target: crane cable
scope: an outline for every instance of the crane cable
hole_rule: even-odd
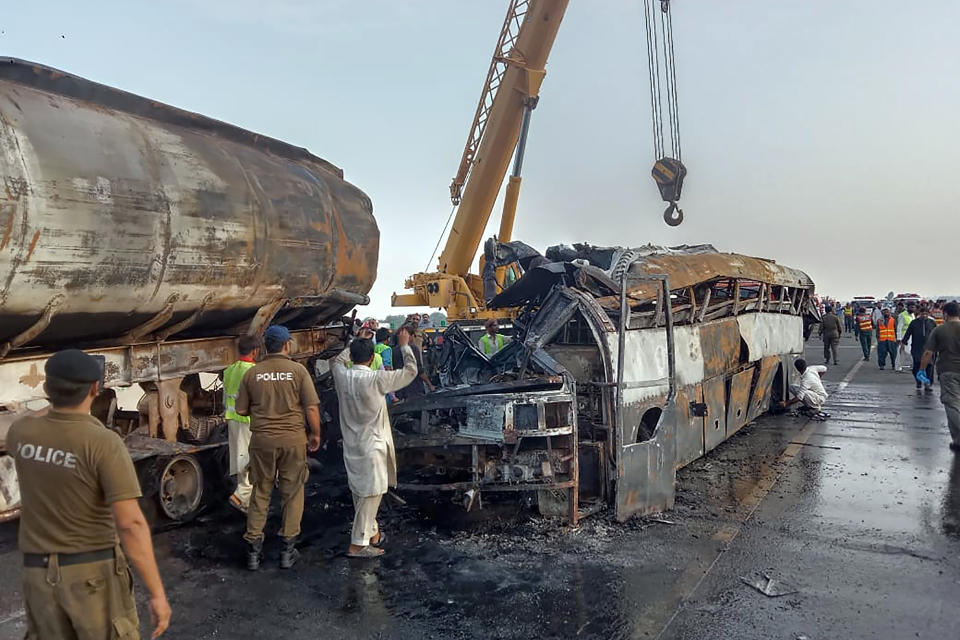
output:
[[[449,226],[458,205],[454,204],[451,208],[450,213],[442,230],[432,253],[424,270],[426,272],[430,271],[433,260],[436,255],[440,245]]]
[[[669,9],[669,0],[662,0],[661,4],[664,8],[661,12],[661,21],[663,34],[663,43],[666,78],[668,97],[667,102],[670,121],[671,144],[672,154],[677,160],[682,160],[680,140],[680,128],[676,76],[673,30],[672,25],[672,15]]]
[[[686,171],[681,159],[680,130],[672,17],[669,0],[644,0],[648,68],[655,163],[651,173],[658,186],[663,200],[670,204],[664,213],[664,219],[669,226],[678,226],[683,220],[683,212],[677,205]],[[668,121],[669,143],[669,156],[664,134],[664,102]],[[660,16],[658,25],[657,15],[658,3]]]

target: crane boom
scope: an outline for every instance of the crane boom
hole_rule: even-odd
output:
[[[428,306],[445,308],[452,319],[482,318],[487,316],[483,303],[482,283],[480,277],[469,272],[481,243],[482,237],[520,137],[522,128],[538,98],[547,60],[569,0],[511,0],[508,8],[457,173],[450,186],[451,199],[458,208],[435,273],[417,273],[406,280],[406,288],[413,289],[413,294],[393,295],[394,306]],[[518,161],[515,175],[511,176],[504,218],[501,223],[501,236],[510,236],[520,181]]]
[[[455,219],[439,262],[439,270],[444,273],[466,275],[471,267],[518,141],[525,107],[537,98],[545,72],[545,66],[569,0],[512,0],[501,33],[458,172],[451,186],[451,194],[456,202],[462,185],[463,193]]]

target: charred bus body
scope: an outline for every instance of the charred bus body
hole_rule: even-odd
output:
[[[162,516],[176,520],[194,514],[204,493],[204,468],[222,450],[215,434],[223,421],[219,394],[202,388],[198,375],[219,372],[236,359],[236,336],[261,333],[270,322],[283,323],[293,331],[293,358],[306,362],[336,355],[348,337],[340,318],[358,304],[365,304],[377,270],[379,234],[368,196],[344,179],[341,169],[299,147],[33,63],[3,57],[0,61],[0,520],[17,517],[19,496],[11,458],[2,452],[6,428],[19,414],[43,405],[43,369],[46,358],[61,346],[80,347],[104,360],[106,388],[93,409],[98,418],[123,436],[137,465],[145,494],[154,496]],[[136,411],[120,411],[115,391],[139,383],[146,392]]]
[[[473,508],[482,492],[535,492],[541,512],[567,516],[571,521],[613,503],[617,519],[671,508],[676,470],[716,447],[785,396],[795,356],[800,353],[809,327],[820,319],[811,301],[815,288],[807,274],[764,259],[719,252],[710,247],[620,249],[580,245],[550,248],[544,258],[530,260],[522,278],[490,301],[494,307],[524,307],[515,322],[514,341],[490,359],[483,355],[457,326],[446,332],[437,373],[443,390],[393,408],[402,489],[424,492],[453,491],[462,494],[464,505]],[[531,252],[502,247],[505,261]]]

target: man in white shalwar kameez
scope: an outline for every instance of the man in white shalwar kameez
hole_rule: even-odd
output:
[[[345,467],[356,511],[351,536],[351,543],[347,555],[351,557],[374,557],[384,554],[379,546],[385,539],[378,529],[376,517],[382,497],[390,486],[396,486],[396,458],[386,402],[386,395],[409,385],[418,374],[416,361],[409,346],[410,334],[404,327],[397,332],[397,344],[403,355],[404,367],[399,370],[370,370],[374,356],[373,333],[368,329],[363,329],[344,351],[332,360],[331,369],[338,395]],[[347,363],[353,361],[353,366],[348,368]]]

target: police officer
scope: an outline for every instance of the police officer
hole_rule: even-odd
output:
[[[291,335],[284,326],[274,325],[267,329],[264,340],[267,356],[243,375],[236,403],[236,413],[251,416],[249,455],[250,479],[253,485],[247,516],[247,527],[244,538],[250,546],[248,554],[248,570],[258,570],[262,559],[263,533],[275,479],[277,480],[283,511],[280,535],[284,542],[280,558],[280,568],[291,568],[299,555],[294,546],[299,534],[304,502],[304,487],[308,473],[306,463],[306,450],[317,451],[321,443],[319,401],[312,378],[305,367],[289,359]],[[304,415],[310,427],[309,442],[304,429]]]
[[[28,639],[81,639],[139,638],[139,626],[128,556],[150,593],[149,607],[154,626],[153,639],[164,633],[172,616],[157,567],[148,526],[138,504],[141,491],[130,455],[119,436],[90,415],[90,407],[101,388],[101,368],[96,359],[79,350],[71,349],[55,353],[46,363],[44,389],[53,408],[44,414],[21,417],[11,425],[6,441],[7,450],[13,454],[21,490],[22,510],[19,528],[19,545],[24,557],[23,583]]]

